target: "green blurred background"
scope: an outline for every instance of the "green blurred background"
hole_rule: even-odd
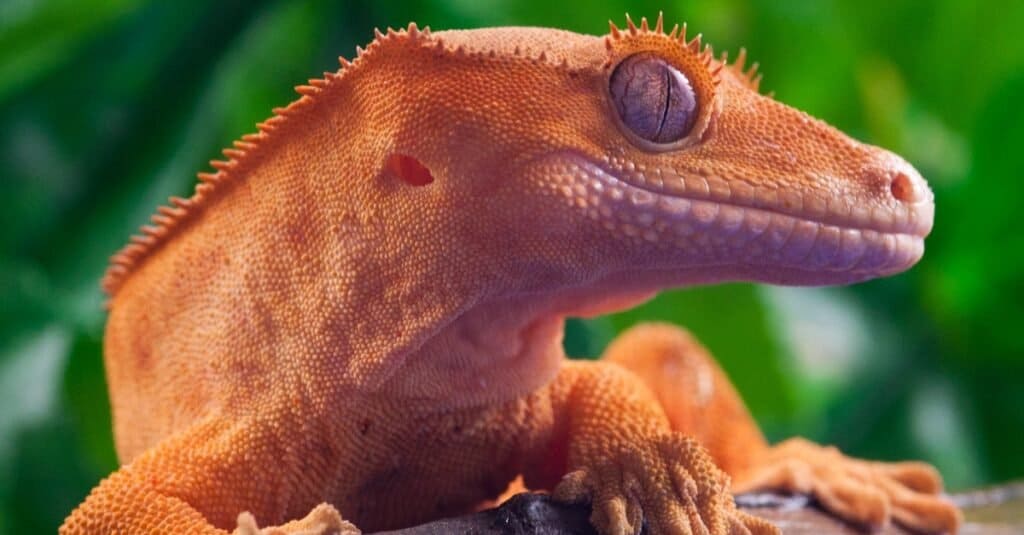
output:
[[[587,33],[605,33],[608,18],[664,13],[669,21],[687,21],[722,51],[745,47],[763,64],[764,89],[858,137],[901,153],[928,177],[937,195],[937,223],[921,265],[898,277],[840,289],[791,289],[731,285],[669,293],[635,311],[596,320],[570,322],[566,343],[573,355],[594,356],[621,329],[637,320],[659,318],[687,325],[717,354],[773,440],[796,433],[837,445],[856,455],[882,459],[923,458],[939,466],[953,490],[1024,476],[1024,335],[1019,331],[1024,305],[1024,227],[1019,220],[1024,202],[1024,2],[866,0],[836,1],[516,1],[439,0],[359,2],[291,1],[230,2],[134,0],[3,0],[0,4],[0,174],[4,204],[0,229],[0,532],[50,533],[98,480],[116,467],[100,356],[104,315],[98,283],[107,259],[168,195],[187,195],[204,163],[267,116],[271,108],[296,98],[291,87],[338,65],[336,58],[371,40],[373,27],[403,26],[412,19],[436,29],[508,25],[552,26]]]

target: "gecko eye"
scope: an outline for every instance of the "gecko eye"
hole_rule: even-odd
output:
[[[653,55],[641,53],[630,56],[619,64],[611,75],[610,84],[611,97],[623,123],[639,137],[655,143],[671,143],[685,137],[692,128],[697,115],[697,104],[695,92],[686,76],[664,60]]]

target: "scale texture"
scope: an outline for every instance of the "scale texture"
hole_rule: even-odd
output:
[[[227,150],[189,199],[172,199],[114,259],[103,284],[110,295],[104,350],[121,468],[98,485],[64,523],[60,533],[351,533],[404,527],[481,508],[519,488],[547,490],[560,502],[592,504],[591,524],[601,533],[765,534],[778,532],[770,523],[736,510],[731,492],[770,489],[812,494],[830,513],[871,528],[896,521],[925,532],[956,531],[960,513],[940,497],[940,477],[926,464],[862,462],[797,438],[770,448],[731,385],[705,350],[684,331],[668,325],[641,325],[621,335],[598,362],[569,362],[561,350],[564,317],[602,314],[635,306],[664,288],[738,280],[800,285],[847,284],[904,271],[919,259],[933,219],[932,193],[914,168],[893,153],[857,142],[824,123],[757,92],[757,77],[742,54],[731,64],[679,27],[666,31],[660,18],[597,37],[538,27],[432,32],[415,28],[379,34],[355,60],[296,89],[302,96]]]

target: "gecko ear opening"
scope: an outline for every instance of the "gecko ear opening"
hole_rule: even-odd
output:
[[[414,157],[398,153],[392,153],[386,161],[385,168],[396,174],[403,182],[413,186],[423,186],[428,185],[435,180],[429,169]]]

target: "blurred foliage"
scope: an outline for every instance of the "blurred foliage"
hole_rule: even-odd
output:
[[[668,21],[687,21],[720,49],[735,51],[743,44],[764,67],[766,88],[782,100],[827,120],[856,137],[891,148],[910,159],[931,182],[937,197],[937,224],[922,264],[901,276],[842,289],[787,289],[732,285],[667,293],[641,308],[611,317],[570,321],[566,344],[575,355],[595,356],[615,333],[638,320],[659,319],[686,324],[715,352],[772,438],[801,433],[859,455],[883,459],[922,458],[938,464],[953,489],[1024,476],[1024,338],[1016,331],[1024,314],[1024,234],[1020,219],[1024,196],[1024,38],[1024,2],[868,0],[565,1],[394,0],[371,2],[282,1],[6,0],[0,6],[0,181],[5,202],[0,230],[0,532],[50,532],[98,480],[116,467],[101,360],[103,309],[98,283],[108,257],[167,195],[189,193],[195,171],[279,105],[294,99],[291,87],[337,65],[336,57],[371,39],[373,27],[404,26],[410,19],[437,28],[524,25],[552,26],[588,33],[604,33],[607,18],[665,12]]]

